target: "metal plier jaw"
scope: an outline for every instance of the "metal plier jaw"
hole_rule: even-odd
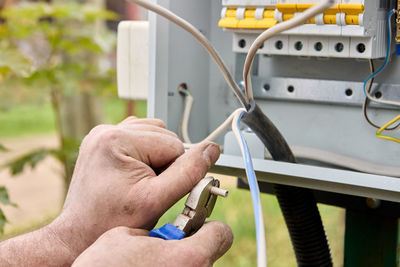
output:
[[[205,177],[191,191],[185,203],[185,207],[182,213],[177,216],[173,224],[174,225],[168,223],[161,228],[150,231],[150,236],[162,238],[167,240],[174,239],[180,239],[191,235],[197,231],[203,225],[205,221],[211,214],[216,202],[218,196],[226,197],[228,195],[228,191],[219,188],[220,182],[213,177]]]
[[[219,180],[212,177],[206,177],[201,180],[192,190],[187,199],[185,203],[185,207],[182,213],[177,216],[174,222],[175,226],[180,229],[188,236],[192,234],[198,230],[204,223],[206,219],[210,216],[215,205],[218,195],[213,193],[216,187],[218,190],[220,185]],[[226,192],[222,196],[226,196],[228,192],[224,190]]]

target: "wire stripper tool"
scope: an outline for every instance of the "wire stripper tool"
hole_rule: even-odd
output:
[[[205,177],[191,191],[185,203],[185,207],[182,213],[177,216],[173,224],[169,223],[160,228],[151,230],[149,234],[150,237],[156,237],[168,240],[178,240],[191,235],[197,231],[204,223],[205,221],[211,214],[218,196],[226,197],[229,191],[219,188],[219,180],[212,177]]]

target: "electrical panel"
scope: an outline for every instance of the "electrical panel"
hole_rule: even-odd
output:
[[[395,7],[395,1],[366,0],[362,1],[342,1],[321,16],[300,27],[273,37],[264,44],[255,59],[251,74],[252,85],[255,101],[274,123],[293,148],[309,148],[308,152],[314,152],[327,161],[326,155],[339,155],[391,170],[400,169],[400,145],[376,138],[376,130],[367,123],[362,114],[362,108],[365,97],[363,90],[364,81],[371,74],[368,59],[375,58],[376,69],[384,62],[387,46],[387,32],[386,23],[390,9]],[[171,131],[178,132],[185,107],[185,97],[178,93],[179,85],[186,83],[194,101],[188,125],[188,133],[192,142],[200,142],[222,123],[240,105],[226,83],[218,68],[198,41],[180,28],[154,13],[148,13],[150,22],[148,116],[163,119]],[[243,82],[243,67],[247,51],[253,41],[262,31],[278,22],[280,16],[284,20],[302,11],[303,7],[320,1],[227,0],[221,1],[176,0],[172,1],[155,1],[187,20],[208,37],[223,59],[239,85]],[[325,163],[304,157],[298,157],[299,164],[289,164],[270,161],[262,145],[250,133],[246,136],[251,150],[258,180],[292,185],[333,192],[397,201],[400,197],[400,179],[383,175],[377,175],[372,171],[359,171],[330,163]],[[374,81],[370,94],[383,100],[400,101],[400,76],[397,71],[400,67],[399,57],[392,55],[388,66]],[[235,142],[228,133],[224,139],[223,135],[215,141],[225,148],[214,170],[237,176],[244,176],[242,161]],[[399,114],[399,108],[371,102],[368,106],[368,112],[372,120],[381,125]],[[364,51],[359,44],[365,44]]]
[[[380,58],[385,56],[387,44],[386,17],[389,6],[388,1],[366,0],[340,0],[336,5],[307,22],[306,24],[287,31],[278,36],[266,41],[263,47],[259,49],[259,54],[328,57],[351,58]],[[321,2],[317,0],[222,0],[221,17],[218,26],[233,32],[233,52],[247,52],[252,43],[261,31],[299,15],[312,5]]]

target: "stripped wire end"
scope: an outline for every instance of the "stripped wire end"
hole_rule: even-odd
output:
[[[191,95],[190,91],[189,91],[186,83],[183,83],[179,85],[178,90],[179,94],[181,94],[183,96],[191,96]]]

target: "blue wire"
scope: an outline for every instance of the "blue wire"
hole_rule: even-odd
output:
[[[259,220],[262,215],[259,211],[259,207],[261,206],[259,195],[258,186],[256,177],[251,157],[246,140],[244,138],[240,130],[239,124],[242,118],[246,111],[243,111],[238,118],[236,125],[240,136],[242,147],[243,147],[245,164],[245,169],[248,180],[249,185],[253,204],[254,215],[255,219],[257,244],[257,253],[266,253],[263,251],[259,251],[260,247],[259,242],[260,244],[260,238],[258,233],[260,233],[261,229],[260,227],[265,227],[262,225],[260,225]]]
[[[181,87],[179,90],[179,92],[181,92],[185,94],[185,96],[189,96],[189,95],[186,89],[185,89]]]
[[[373,101],[373,99],[370,99],[367,93],[366,88],[369,81],[370,80],[374,77],[378,75],[387,65],[390,57],[391,46],[392,40],[391,36],[392,30],[390,26],[391,26],[391,21],[390,21],[392,16],[395,11],[396,10],[391,10],[388,14],[387,22],[388,38],[388,43],[387,47],[386,56],[385,60],[382,66],[375,72],[368,77],[365,81],[363,87],[364,93],[366,97]]]

